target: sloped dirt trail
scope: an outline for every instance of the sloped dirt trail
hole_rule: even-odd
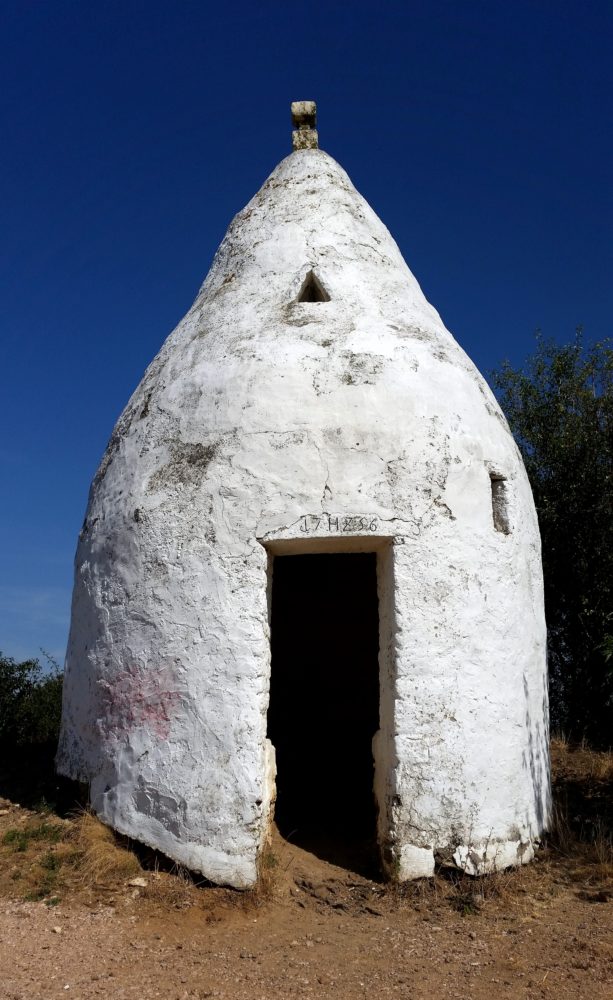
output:
[[[324,997],[352,1000],[359,997],[453,998],[590,998],[608,1000],[613,994],[613,903],[609,889],[575,880],[570,872],[547,859],[497,879],[457,885],[444,879],[402,890],[393,889],[324,861],[277,838],[271,849],[264,892],[257,895],[196,887],[164,872],[142,872],[141,877],[91,887],[51,908],[43,902],[0,901],[0,995],[7,1000],[60,997],[189,1000],[212,997],[227,1000]]]

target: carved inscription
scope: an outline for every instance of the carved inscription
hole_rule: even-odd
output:
[[[370,515],[335,515],[327,514],[317,515],[307,514],[300,517],[300,531],[304,534],[321,532],[337,534],[341,533],[358,534],[373,533],[377,532],[379,525],[378,518]]]

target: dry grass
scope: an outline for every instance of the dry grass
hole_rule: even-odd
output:
[[[71,819],[63,820],[46,813],[29,813],[22,810],[11,815],[12,824],[5,829],[0,842],[0,889],[13,895],[17,893],[27,900],[43,900],[54,906],[63,896],[125,880],[141,872],[139,860],[134,853],[119,843],[118,838],[93,815],[85,812]]]
[[[554,797],[554,812],[551,839],[562,851],[573,850],[577,839],[583,842],[599,842],[598,851],[607,851],[606,843],[610,844],[613,824],[613,751],[597,751],[583,744],[573,747],[563,737],[558,736],[551,740],[551,754]]]
[[[486,877],[474,877],[450,866],[439,868],[434,878],[418,880],[387,887],[386,891],[393,894],[400,905],[410,903],[416,910],[429,912],[436,907],[450,908],[466,917],[478,914],[489,904],[495,903],[505,908],[525,903],[526,898],[543,890],[550,883],[550,873],[542,864],[511,868],[490,874]]]
[[[613,752],[599,752],[585,745],[573,746],[559,735],[551,741],[551,750],[554,796],[554,808],[548,843],[554,857],[562,861],[568,878],[574,883],[582,883],[585,889],[599,887],[608,892],[613,886]]]
[[[159,907],[181,909],[194,905],[197,890],[189,872],[178,865],[174,870],[167,872],[154,872],[147,881],[147,886],[140,891],[142,896]]]
[[[558,801],[554,801],[550,828],[549,833],[549,841],[556,851],[564,857],[570,857],[576,845],[576,836],[571,826],[569,819],[569,815],[568,804]]]
[[[279,858],[273,847],[272,843],[268,843],[262,852],[259,860],[258,881],[257,887],[249,893],[250,901],[253,905],[258,906],[272,898],[275,893],[277,886],[279,874]]]
[[[111,829],[103,824],[91,812],[83,812],[74,822],[71,840],[74,846],[74,872],[80,883],[89,887],[132,877],[141,873],[141,866],[135,853],[118,843],[118,839]]]
[[[585,743],[573,746],[568,741],[561,733],[551,738],[551,757],[554,779],[562,779],[571,778],[577,781],[613,781],[613,750],[605,751],[598,751],[591,748]]]
[[[0,826],[0,894],[54,903],[61,899],[89,893],[97,898],[109,898],[117,894],[138,895],[161,909],[184,908],[189,906],[262,907],[293,881],[284,864],[283,845],[275,842],[268,845],[260,860],[259,887],[244,894],[215,889],[157,854],[132,848],[87,810],[65,820],[48,811],[31,812],[2,799]],[[613,752],[598,752],[584,745],[575,747],[559,736],[551,742],[554,792],[554,810],[551,830],[535,864],[475,879],[452,868],[440,868],[435,878],[385,889],[389,899],[420,908],[449,907],[466,916],[493,905],[494,909],[535,906],[568,886],[581,891],[613,893]],[[129,881],[136,876],[146,876],[146,886],[128,887]]]

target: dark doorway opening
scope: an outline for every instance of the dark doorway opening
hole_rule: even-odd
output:
[[[376,865],[376,809],[373,791],[372,738],[379,726],[379,624],[375,554],[348,553],[314,555],[276,556],[273,563],[271,637],[272,658],[268,734],[277,752],[277,795],[274,817],[282,836],[332,862],[372,874]]]

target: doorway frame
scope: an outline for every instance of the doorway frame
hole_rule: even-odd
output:
[[[376,554],[376,568],[379,635],[378,668],[379,684],[379,726],[372,740],[373,768],[373,791],[377,813],[376,838],[383,872],[388,867],[393,836],[393,823],[392,806],[395,796],[397,758],[394,739],[397,678],[395,640],[396,626],[395,603],[394,536],[346,536],[308,537],[259,540],[267,555],[267,580],[266,591],[269,634],[269,652],[266,685],[265,717],[267,721],[270,698],[271,668],[272,661],[271,650],[272,583],[275,557],[286,555],[367,553]],[[276,766],[274,779],[270,775],[270,762],[267,767],[272,785],[270,789],[270,807],[265,838],[269,836],[269,829],[274,817],[274,803],[276,796]],[[275,747],[267,740],[269,753],[275,756]]]

